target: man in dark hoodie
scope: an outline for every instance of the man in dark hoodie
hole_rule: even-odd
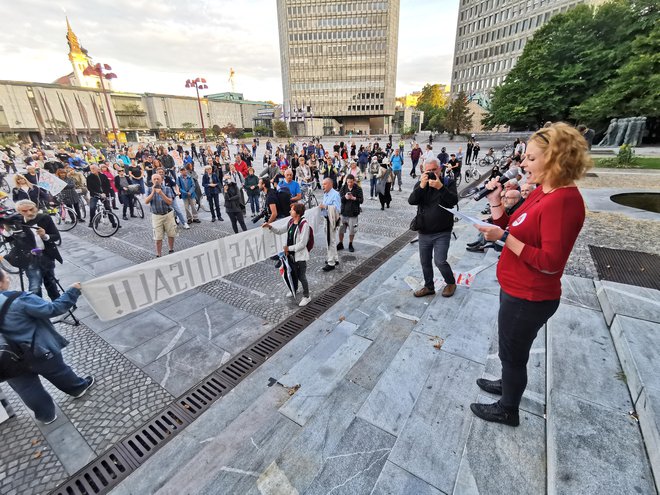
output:
[[[453,215],[441,207],[452,208],[458,203],[456,184],[451,178],[441,178],[440,164],[438,158],[431,158],[424,163],[424,171],[419,182],[415,186],[409,198],[409,204],[417,206],[417,221],[419,236],[419,246],[420,260],[424,277],[424,287],[414,292],[415,297],[422,297],[435,294],[433,260],[440,271],[446,284],[442,292],[443,297],[452,297],[456,289],[455,279],[451,267],[447,261],[447,257],[454,220]]]

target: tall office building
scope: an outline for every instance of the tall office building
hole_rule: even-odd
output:
[[[399,0],[364,1],[360,0],[277,0],[284,100],[283,113],[294,129],[302,129],[307,120],[323,118],[323,133],[386,133],[391,131],[391,117],[394,113],[399,19]]]
[[[582,0],[460,0],[451,88],[452,96],[463,90],[467,95],[479,95],[486,100],[489,93],[495,86],[501,84],[522,53],[524,46],[538,28],[544,24],[554,15],[585,2]]]

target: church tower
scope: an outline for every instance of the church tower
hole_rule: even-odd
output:
[[[67,16],[66,20],[67,24],[67,40],[69,47],[69,58],[73,68],[73,72],[71,76],[71,85],[76,86],[94,88],[100,88],[100,82],[98,77],[85,75],[82,73],[89,65],[93,65],[92,60],[87,51],[81,46],[77,37],[71,27]],[[109,81],[105,85],[111,90]]]

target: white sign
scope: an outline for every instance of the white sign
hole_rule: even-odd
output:
[[[493,227],[493,224],[488,223],[479,219],[472,217],[457,210],[446,208],[441,205],[438,205],[455,216],[466,221],[471,224],[481,226]]]
[[[61,192],[65,188],[67,184],[61,179],[45,170],[41,170],[39,176],[38,187],[47,190],[51,195],[55,196]]]
[[[82,293],[101,321],[108,321],[148,307],[274,256],[283,250],[287,236],[274,234],[270,229],[257,228],[206,243],[109,274],[82,284]],[[318,207],[305,212],[305,218],[314,231],[315,247],[323,248],[325,244],[325,222]],[[288,218],[277,221],[276,225],[286,225]],[[277,272],[273,268],[273,277]]]

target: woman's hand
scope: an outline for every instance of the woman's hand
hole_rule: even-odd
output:
[[[498,178],[494,178],[489,180],[485,188],[492,191],[487,195],[488,200],[491,205],[496,204],[501,204],[500,197],[503,187]]]
[[[486,241],[493,242],[500,240],[504,234],[504,230],[497,226],[483,226],[475,225],[478,230],[484,234],[484,238]]]

